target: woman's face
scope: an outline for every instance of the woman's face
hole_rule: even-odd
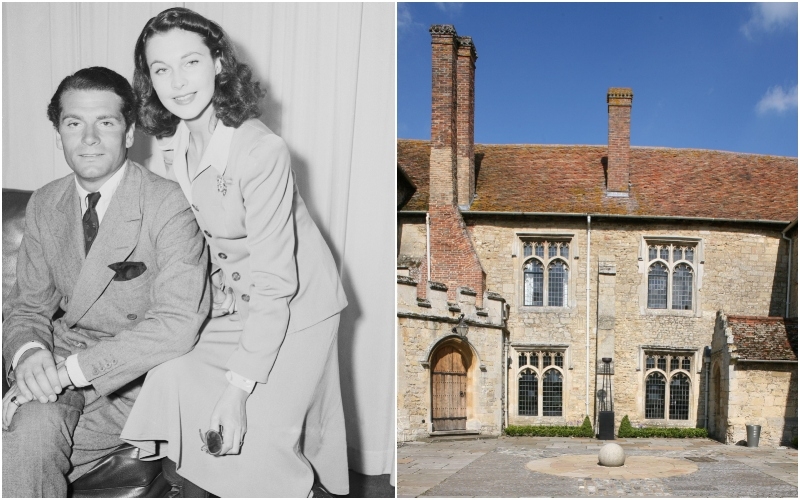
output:
[[[146,44],[145,54],[154,89],[164,107],[173,114],[184,120],[191,120],[200,116],[208,107],[214,94],[215,84],[215,75],[221,71],[220,60],[212,58],[210,51],[198,34],[180,29],[174,29],[166,33],[154,35]]]

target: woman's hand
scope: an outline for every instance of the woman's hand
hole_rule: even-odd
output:
[[[219,269],[211,274],[212,289],[212,307],[209,313],[210,317],[214,318],[230,314],[232,314],[235,306],[235,296],[231,287],[225,287],[225,280],[223,272]]]
[[[239,453],[247,429],[246,414],[246,403],[249,393],[231,384],[227,384],[226,388],[220,397],[211,415],[209,429],[218,429],[222,426],[223,443],[219,456],[229,454],[234,455]]]

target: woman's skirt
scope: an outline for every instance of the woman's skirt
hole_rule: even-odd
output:
[[[211,413],[228,382],[225,376],[227,360],[237,346],[243,328],[237,314],[212,319],[207,322],[194,349],[185,355],[162,364],[150,371],[122,432],[121,439],[140,448],[140,459],[157,459],[167,456],[176,463],[180,475],[215,495],[222,497],[307,497],[312,486],[315,472],[321,482],[332,494],[345,494],[349,491],[345,426],[340,392],[337,345],[338,314],[308,328],[287,335],[266,384],[258,384],[246,403],[247,430],[240,454],[215,457],[203,452],[200,431],[208,430]]]

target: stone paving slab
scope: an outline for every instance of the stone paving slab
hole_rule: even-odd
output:
[[[594,454],[604,442],[586,438],[560,438],[504,437],[494,440],[403,444],[398,449],[398,497],[618,497],[797,497],[797,449],[753,448],[724,445],[710,439],[617,439],[616,443],[622,445],[628,456],[661,457],[677,459],[700,458],[706,461],[691,461],[697,472],[666,478],[624,479],[557,476],[527,469],[525,465],[534,460]]]

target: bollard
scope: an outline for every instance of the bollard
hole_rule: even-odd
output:
[[[754,425],[746,424],[747,442],[747,447],[758,447],[760,435],[761,427],[760,425]]]

